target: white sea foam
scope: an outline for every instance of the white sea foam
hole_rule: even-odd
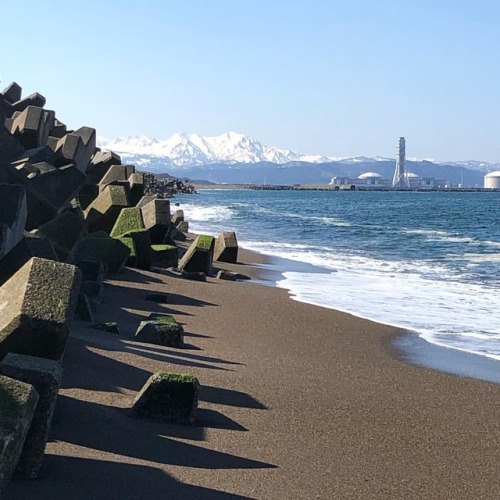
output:
[[[441,230],[420,229],[416,229],[404,228],[401,230],[407,234],[417,234],[426,235],[434,237],[437,236],[441,236],[445,237],[451,235],[449,232]]]
[[[359,254],[347,254],[328,246],[317,246],[301,243],[297,244],[270,242],[272,241],[241,241],[240,244],[244,247],[263,254],[301,262],[330,270],[343,269],[347,272],[370,272],[374,270],[388,274],[404,274],[413,272],[423,274],[433,274],[442,278],[453,278],[449,268],[444,265],[419,260],[397,261],[384,261],[375,259]]]
[[[416,258],[405,257],[404,252],[398,253],[399,240],[393,240],[394,251],[367,252],[362,248],[336,246],[340,238],[349,238],[367,229],[381,243],[391,244],[390,235],[382,222],[366,221],[352,223],[342,218],[342,212],[312,215],[309,207],[295,213],[275,206],[261,206],[238,196],[225,205],[218,201],[213,205],[181,204],[192,231],[216,234],[222,230],[237,230],[240,246],[266,254],[316,266],[321,273],[297,272],[286,272],[278,285],[289,290],[294,299],[347,312],[380,322],[416,331],[426,340],[434,344],[478,354],[500,360],[500,336],[499,281],[495,275],[500,259],[500,242],[493,240],[495,233],[491,232],[490,240],[476,239],[453,229],[405,228],[395,230],[394,236],[408,235],[408,250],[412,245],[419,250],[406,253]],[[305,231],[299,239],[295,238],[299,221],[302,227],[320,229],[327,238],[308,239]],[[269,241],[275,234],[275,228],[285,242]],[[433,254],[433,247],[439,248],[441,253]],[[383,243],[378,234],[386,238]],[[264,223],[255,225],[257,219]],[[300,221],[312,221],[310,225]]]
[[[379,322],[418,332],[421,337],[432,343],[481,355],[500,360],[500,311],[498,307],[498,298],[493,294],[485,294],[484,289],[478,285],[457,283],[452,288],[443,282],[426,279],[417,274],[387,274],[340,269],[335,273],[315,274],[291,272],[284,273],[284,278],[277,285],[288,290],[295,300],[343,311]]]
[[[500,253],[472,254],[474,253],[464,253],[462,257],[471,263],[497,262],[500,262]]]
[[[316,219],[328,225],[329,225],[341,227],[348,227],[352,225],[352,224],[346,221],[339,218],[333,217],[320,217]]]
[[[227,206],[223,205],[199,206],[187,204],[182,204],[181,208],[184,210],[185,218],[195,224],[199,222],[227,221],[227,220],[232,218],[234,214],[233,210]]]
[[[495,241],[491,241],[485,240],[479,243],[496,248],[500,248],[500,242]]]
[[[425,236],[427,241],[433,241],[455,243],[464,243],[469,244],[472,246],[489,246],[495,248],[500,248],[500,242],[485,240],[478,240],[470,237],[462,236],[457,236],[456,234],[441,230],[412,229],[403,229],[402,231],[407,234],[412,234]]]

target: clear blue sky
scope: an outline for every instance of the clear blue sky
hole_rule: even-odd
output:
[[[47,97],[47,106],[72,128],[88,124],[105,136],[149,135],[165,139],[177,130],[212,135],[232,130],[245,133],[271,145],[306,152],[339,156],[378,155],[394,157],[397,137],[406,135],[408,156],[445,160],[476,159],[500,163],[500,2],[491,0],[258,0],[96,1],[26,1],[2,3],[0,74],[3,86],[15,79],[27,93],[38,91]]]

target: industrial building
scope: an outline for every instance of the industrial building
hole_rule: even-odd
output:
[[[405,159],[406,161],[406,143],[404,137],[399,137],[396,162],[394,174],[392,179],[385,178],[380,174],[376,172],[369,172],[363,173],[356,178],[352,178],[343,176],[337,176],[332,178],[329,184],[333,186],[337,186],[341,187],[350,185],[355,187],[376,188],[414,189],[440,189],[448,187],[450,183],[445,179],[429,177],[422,177],[416,174],[406,170]]]
[[[398,185],[401,184],[403,189],[440,189],[449,187],[449,180],[430,177],[422,177],[412,172],[406,171],[403,178],[400,179],[395,187],[393,184],[393,179],[383,177],[382,175],[375,172],[367,172],[362,174],[355,178],[340,176],[333,177],[329,184],[333,186],[339,186],[353,185],[357,187],[372,188],[383,188],[387,189],[394,188],[402,188]]]
[[[398,152],[396,160],[396,165],[392,182],[392,187],[397,188],[411,188],[410,179],[413,176],[407,175],[410,173],[405,170],[406,147],[405,138],[400,136],[398,143]]]
[[[484,188],[495,189],[500,189],[500,171],[495,171],[485,175],[484,180]]]

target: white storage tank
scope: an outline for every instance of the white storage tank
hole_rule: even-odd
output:
[[[485,175],[484,180],[484,188],[489,188],[500,189],[500,171],[495,171]]]

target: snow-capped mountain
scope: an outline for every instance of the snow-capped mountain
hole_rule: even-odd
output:
[[[490,163],[473,160],[467,160],[469,161],[447,162],[436,162],[440,164],[445,164],[468,169],[486,173],[491,171],[500,170],[500,164],[496,163]]]
[[[240,133],[230,132],[217,136],[210,137],[197,134],[178,133],[165,140],[161,140],[144,136],[111,139],[99,138],[98,144],[101,148],[114,151],[121,155],[123,161],[136,165],[139,169],[156,173],[169,173],[173,175],[198,179],[211,179],[218,182],[260,182],[260,178],[272,179],[270,171],[278,169],[283,178],[277,177],[275,182],[327,182],[332,175],[356,175],[368,171],[375,171],[388,177],[392,176],[395,160],[390,158],[361,156],[349,158],[328,157],[320,155],[305,155],[295,151],[276,148],[263,144],[255,139]],[[500,169],[500,165],[476,161],[450,162],[440,162],[430,159],[408,158],[407,162],[411,170],[423,175],[441,177],[459,182],[464,178],[472,185],[481,184],[484,173]],[[298,171],[304,171],[304,176],[298,176]],[[314,171],[319,169],[320,173],[315,176]],[[263,169],[262,175],[258,174]],[[241,174],[244,169],[245,175]]]
[[[146,165],[152,161],[150,157],[161,158],[163,166],[179,167],[219,163],[256,163],[265,161],[280,164],[296,161],[319,163],[337,160],[335,158],[331,158],[320,155],[307,155],[288,150],[280,149],[263,144],[255,139],[240,133],[229,132],[218,136],[204,136],[194,133],[177,133],[165,140],[160,140],[144,136],[108,139],[101,137],[98,142],[99,147],[117,152],[125,159],[132,159],[138,164]]]

